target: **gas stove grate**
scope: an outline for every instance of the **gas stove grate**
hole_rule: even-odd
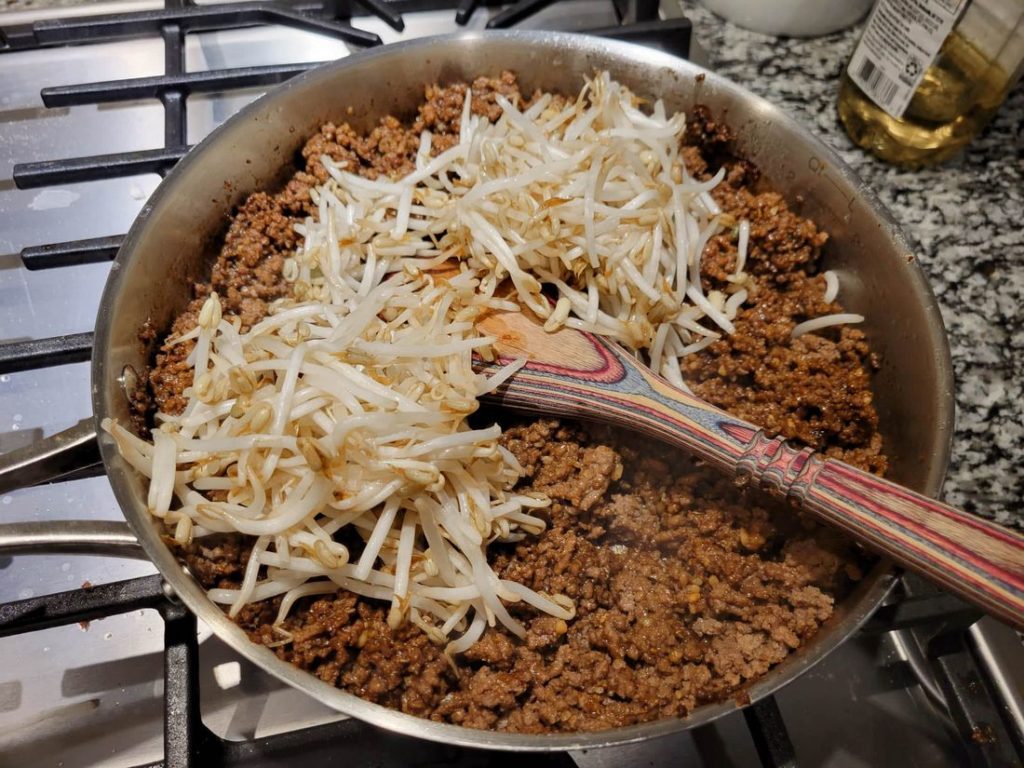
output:
[[[448,0],[323,0],[319,2],[304,0],[256,0],[213,5],[198,5],[192,0],[165,0],[165,9],[111,14],[74,19],[45,21],[0,30],[0,53],[75,44],[117,41],[164,33],[168,26],[176,26],[181,32],[231,29],[260,24],[277,24],[335,36],[351,44],[365,47],[383,44],[379,35],[355,28],[350,22],[353,17],[371,15],[381,19],[396,31],[404,31],[405,24],[402,14],[419,11],[455,9],[455,24],[465,25],[481,4],[491,7],[506,5],[504,0],[461,0],[456,4]],[[511,27],[559,0],[518,0],[489,18],[485,26],[491,30]],[[618,18],[623,24],[658,19],[659,0],[612,0]]]
[[[352,44],[363,46],[381,45],[382,41],[378,35],[355,28],[346,20],[340,20],[342,5],[336,2],[312,3],[250,1],[211,5],[197,5],[190,0],[165,0],[165,7],[160,9],[45,21],[11,27],[0,31],[0,53],[76,44],[120,41],[154,35],[183,34],[195,31],[211,31],[239,28],[260,24],[277,24],[335,36]],[[365,11],[377,16],[399,31],[405,27],[402,18],[389,4],[374,0],[357,0]]]
[[[402,14],[427,10],[453,10],[457,24],[465,24],[480,5],[501,9],[488,20],[488,28],[514,26],[557,0],[519,0],[511,5],[499,0],[324,0],[320,2],[242,2],[200,7],[189,0],[166,0],[164,9],[44,22],[0,29],[0,54],[70,45],[117,41],[157,35],[165,42],[165,73],[161,76],[48,88],[41,93],[45,106],[54,107],[144,99],[160,100],[164,109],[164,146],[149,150],[16,165],[13,178],[20,189],[149,173],[166,174],[187,151],[187,99],[190,94],[278,84],[317,64],[295,64],[186,72],[184,54],[187,33],[238,28],[260,24],[278,24],[334,36],[356,46],[380,45],[380,37],[352,26],[352,19],[373,14],[398,31],[404,28]],[[165,622],[165,760],[160,764],[173,768],[238,765],[299,754],[329,757],[341,742],[353,762],[390,766],[406,765],[501,766],[522,763],[521,756],[478,752],[388,735],[388,749],[380,749],[380,731],[352,719],[245,742],[223,742],[204,726],[199,713],[198,652],[194,617],[165,593],[161,578],[155,576],[0,605],[0,637],[150,608],[159,612]],[[978,766],[1019,764],[1024,748],[1004,722],[992,691],[972,654],[964,631],[979,615],[948,596],[931,592],[919,595],[920,586],[906,598],[880,611],[864,631],[881,633],[900,629],[915,634],[936,671],[943,700],[963,738],[965,762]],[[691,27],[686,19],[658,20],[658,0],[611,0],[621,25],[590,32],[642,43],[683,56],[688,54]],[[92,333],[0,344],[0,374],[85,361],[91,356]],[[777,702],[771,696],[744,709],[744,716],[763,765],[792,766],[798,762]],[[113,260],[124,236],[113,236],[27,247],[20,256],[29,271]],[[532,755],[529,759],[540,767],[574,765],[567,755]]]
[[[514,768],[522,765],[523,755],[457,747],[386,733],[353,718],[244,741],[227,741],[214,734],[201,722],[198,649],[196,618],[168,593],[160,576],[154,575],[0,605],[0,638],[147,609],[157,610],[164,622],[164,761],[139,768],[232,768],[245,765],[280,764],[300,757],[310,765],[329,764],[329,758],[343,747],[346,761],[355,766],[372,765],[382,768],[403,768],[409,765],[460,768]],[[783,768],[796,766],[795,755],[775,699],[768,697],[745,709],[748,725],[764,766]],[[576,764],[567,753],[530,754],[529,763],[537,768],[573,768]],[[386,735],[387,745],[382,747],[381,738]]]
[[[900,586],[900,599],[879,609],[861,629],[862,634],[877,634],[903,630],[922,650],[939,688],[940,705],[947,711],[960,738],[963,751],[961,762],[974,768],[1024,765],[1024,734],[1009,724],[1010,713],[984,671],[967,632],[983,615],[980,609],[944,592],[915,574],[904,574]]]

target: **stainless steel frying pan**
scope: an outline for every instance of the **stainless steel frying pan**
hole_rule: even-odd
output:
[[[759,165],[766,180],[832,235],[825,259],[842,274],[845,305],[868,318],[863,326],[883,362],[874,387],[894,480],[928,494],[938,494],[948,461],[953,409],[951,369],[945,335],[935,301],[904,236],[874,196],[831,150],[773,106],[728,81],[682,60],[644,48],[597,38],[545,32],[504,32],[447,36],[385,47],[316,69],[273,90],[221,126],[181,161],[144,207],[113,264],[98,315],[92,363],[93,419],[30,449],[0,457],[0,489],[42,481],[74,466],[76,453],[96,439],[96,425],[105,417],[127,421],[126,380],[144,369],[151,353],[137,337],[147,319],[164,330],[188,301],[193,280],[205,276],[230,210],[250,192],[282,183],[303,140],[327,120],[348,120],[358,129],[369,129],[383,114],[410,114],[429,82],[463,80],[505,69],[516,71],[524,88],[576,92],[584,75],[603,68],[641,95],[663,98],[670,111],[705,103],[738,132],[743,154]],[[120,458],[111,439],[99,437],[103,463],[128,525],[73,522],[47,528],[14,524],[0,525],[0,552],[51,551],[55,548],[125,553],[138,542],[179,598],[226,643],[261,668],[337,710],[398,733],[463,745],[514,750],[563,750],[626,743],[702,725],[739,707],[733,700],[700,707],[691,716],[593,733],[530,735],[484,732],[427,721],[363,701],[277,659],[271,651],[250,641],[211,601],[165,545],[147,511],[144,480]],[[879,563],[812,641],[748,688],[751,701],[767,696],[797,677],[843,642],[879,604],[895,581],[891,566]]]

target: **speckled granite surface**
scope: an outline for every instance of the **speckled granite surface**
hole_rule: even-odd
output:
[[[918,246],[917,254],[936,294],[949,335],[956,380],[956,426],[952,462],[945,489],[946,501],[1002,522],[1024,527],[1024,87],[1018,85],[995,119],[962,157],[938,168],[911,172],[890,167],[854,147],[839,123],[835,107],[839,74],[851,53],[860,28],[812,40],[780,39],[746,31],[720,20],[695,3],[683,0],[684,10],[692,20],[699,43],[707,50],[710,67],[787,110],[835,149],[871,185]]]

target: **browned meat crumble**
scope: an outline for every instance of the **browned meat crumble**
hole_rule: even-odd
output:
[[[525,641],[493,628],[453,666],[423,632],[409,624],[393,631],[386,625],[387,606],[347,593],[301,600],[284,624],[289,640],[272,628],[279,600],[250,605],[237,619],[253,640],[273,647],[277,656],[365,699],[425,718],[473,727],[536,733],[602,729],[686,714],[696,706],[736,694],[812,637],[859,574],[864,558],[840,535],[819,527],[754,492],[744,491],[684,455],[610,429],[544,420],[516,423],[501,415],[508,427],[502,440],[527,470],[521,486],[550,495],[546,532],[489,554],[496,572],[540,591],[566,594],[576,601],[577,616],[566,623],[517,604],[510,609],[529,629]],[[861,332],[847,327],[790,341],[790,330],[802,320],[841,309],[823,301],[824,281],[816,272],[827,235],[790,208],[780,195],[760,188],[757,167],[732,154],[732,134],[699,106],[690,118],[683,155],[692,174],[706,178],[724,164],[727,178],[713,193],[725,212],[750,221],[751,297],[735,321],[737,332],[684,361],[684,375],[699,396],[757,424],[877,473],[887,468],[869,386],[874,360]],[[170,331],[189,329],[209,289],[220,292],[225,314],[247,327],[266,314],[268,303],[286,294],[280,266],[298,239],[291,225],[312,211],[308,188],[327,178],[319,159],[324,153],[369,177],[398,176],[412,169],[422,129],[434,132],[433,152],[446,150],[458,134],[465,85],[429,86],[416,116],[408,123],[389,116],[364,137],[345,125],[326,124],[303,148],[304,166],[278,194],[253,193],[234,217],[208,283],[195,286],[195,300]],[[181,557],[205,587],[238,585],[250,548],[243,536],[216,536],[194,542]],[[192,377],[183,364],[191,345],[165,346],[155,358],[147,396],[164,411],[179,412]],[[714,237],[703,258],[706,289],[721,287],[736,265],[736,233]],[[494,120],[499,113],[494,93],[522,100],[514,76],[506,72],[496,79],[480,78],[473,82],[473,111]],[[357,558],[359,542],[346,541]]]

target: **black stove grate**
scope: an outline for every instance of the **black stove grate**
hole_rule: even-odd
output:
[[[166,0],[164,9],[39,22],[0,29],[0,54],[68,45],[118,41],[158,35],[164,40],[165,72],[160,76],[46,88],[40,93],[47,108],[142,99],[158,99],[164,106],[164,147],[131,152],[17,164],[12,172],[16,186],[22,189],[148,174],[165,175],[187,152],[187,100],[190,94],[278,84],[318,64],[308,63],[187,72],[185,68],[185,36],[191,32],[234,29],[261,24],[277,24],[334,36],[360,48],[382,44],[378,35],[357,29],[350,23],[355,16],[376,15],[398,31],[404,29],[403,13],[430,10],[456,10],[456,21],[463,25],[481,2],[490,7],[501,6],[501,0],[462,0],[461,5],[448,0],[324,0],[320,2],[239,2],[220,5],[196,5],[190,0]],[[684,57],[689,53],[691,24],[684,18],[659,20],[659,0],[611,0],[621,25],[590,31],[594,34],[648,45]],[[0,374],[90,360],[93,339],[91,332],[0,344]],[[114,236],[27,247],[21,253],[22,262],[29,271],[113,260],[123,237]],[[493,15],[487,27],[510,27],[557,0],[520,0]]]
[[[244,741],[229,741],[219,738],[203,724],[200,710],[199,653],[196,618],[169,594],[159,574],[0,605],[0,638],[147,609],[157,610],[164,622],[164,760],[141,768],[232,768],[236,766],[285,764],[300,757],[308,765],[330,765],[341,748],[350,765],[401,768],[414,765],[424,768],[516,768],[524,762],[521,754],[485,751],[434,743],[381,731],[354,718]],[[746,710],[747,721],[764,766],[790,768],[796,765],[794,752],[774,698],[763,699]],[[537,768],[573,768],[576,764],[567,753],[531,753],[529,763]]]
[[[383,732],[360,721],[349,719],[261,738],[227,742],[213,733],[203,724],[200,713],[199,660],[196,619],[189,611],[167,595],[161,578],[156,575],[0,605],[0,637],[94,620],[145,609],[157,610],[164,622],[164,760],[144,768],[232,768],[236,766],[283,764],[299,755],[310,765],[327,764],[343,748],[346,761],[355,766],[373,765],[382,768],[403,768],[410,765],[461,768],[511,768],[522,765],[521,755],[487,752],[387,734],[387,748],[382,747]],[[567,754],[531,754],[530,763],[538,768],[572,768],[575,764]]]
[[[941,590],[913,573],[902,578],[900,600],[880,609],[861,630],[869,634],[904,629],[923,652],[941,691],[945,706],[961,739],[962,763],[973,768],[1024,765],[1024,735],[1008,724],[1008,711],[980,664],[967,630],[983,616],[980,610]]]
[[[49,88],[40,93],[47,108],[142,99],[160,100],[164,108],[164,146],[149,150],[21,164],[14,168],[14,182],[22,189],[151,173],[166,174],[187,151],[187,99],[191,94],[279,84],[317,64],[292,64],[190,72],[185,71],[185,38],[188,33],[246,27],[259,24],[278,24],[331,35],[359,47],[380,45],[380,37],[352,26],[352,19],[373,14],[398,31],[404,29],[403,13],[427,10],[454,10],[456,24],[465,24],[481,5],[498,9],[486,23],[489,28],[505,28],[519,23],[558,0],[520,0],[510,5],[498,0],[324,0],[320,2],[241,2],[199,7],[190,0],[166,0],[164,9],[43,22],[0,29],[0,54],[68,45],[117,41],[157,35],[165,41],[165,75]],[[315,763],[327,762],[343,743],[347,759],[358,765],[489,766],[521,765],[521,756],[469,750],[387,734],[387,749],[381,749],[380,731],[352,719],[244,742],[224,742],[206,728],[199,713],[198,651],[195,618],[167,594],[158,575],[0,605],[0,637],[149,608],[159,612],[165,623],[164,683],[165,755],[160,765],[175,768],[240,765],[285,760],[300,753]],[[965,740],[965,758],[973,765],[1013,765],[1024,751],[1002,723],[993,696],[965,640],[965,630],[979,614],[942,593],[915,594],[879,612],[867,630],[881,632],[902,628],[918,634],[938,675],[952,717]],[[659,20],[658,0],[611,0],[621,24],[590,33],[638,42],[685,57],[689,52],[690,24],[686,19]],[[57,337],[0,344],[0,374],[85,361],[91,356],[92,333],[86,332]],[[744,709],[744,716],[763,765],[796,766],[797,759],[778,705],[771,696]],[[27,247],[20,256],[29,271],[113,260],[124,236],[112,236]],[[530,761],[541,768],[575,765],[568,755],[531,755]]]
[[[187,151],[187,99],[190,94],[278,84],[316,64],[294,64],[186,72],[184,56],[186,34],[274,23],[334,36],[358,47],[380,45],[380,37],[353,26],[352,20],[374,14],[396,30],[404,29],[403,13],[427,10],[453,10],[456,24],[465,24],[481,5],[497,10],[486,24],[491,29],[518,24],[557,0],[520,0],[510,5],[500,0],[349,0],[242,2],[199,7],[190,0],[165,0],[164,9],[43,22],[0,29],[0,54],[160,35],[165,46],[165,71],[163,76],[47,88],[41,93],[45,106],[54,107],[144,99],[158,99],[164,106],[164,146],[150,150],[16,165],[13,178],[19,189],[151,173],[166,174]],[[404,765],[498,766],[522,764],[520,756],[473,751],[389,735],[387,749],[381,749],[380,731],[353,719],[244,742],[223,742],[203,725],[199,711],[198,654],[195,618],[167,594],[158,575],[0,605],[0,637],[150,608],[159,612],[165,622],[165,755],[162,764],[171,768],[244,765],[262,761],[281,762],[301,752],[304,759],[327,763],[341,743],[353,764]],[[994,695],[972,654],[964,631],[979,615],[958,601],[915,584],[907,597],[877,613],[865,631],[881,633],[904,628],[915,635],[936,671],[951,717],[963,737],[965,762],[977,766],[1018,765],[1024,748],[1002,721]],[[689,52],[690,26],[686,19],[659,20],[658,0],[611,0],[621,25],[590,32],[637,42],[685,57]],[[93,335],[87,332],[52,338],[0,344],[0,374],[89,360]],[[778,705],[771,696],[744,709],[744,716],[763,765],[794,766],[798,762]],[[29,271],[113,260],[124,236],[113,236],[27,247],[20,256]],[[531,755],[530,760],[540,768],[574,765],[567,755]]]
[[[277,24],[335,36],[355,45],[364,46],[380,45],[382,41],[377,34],[354,28],[349,20],[340,18],[342,9],[339,3],[263,2],[259,0],[212,5],[197,5],[190,0],[165,0],[165,7],[161,9],[42,21],[0,29],[0,53],[70,45],[118,41],[156,35],[233,29],[262,24]],[[381,18],[398,30],[405,28],[396,3],[383,3],[378,0],[357,0],[363,10]]]

